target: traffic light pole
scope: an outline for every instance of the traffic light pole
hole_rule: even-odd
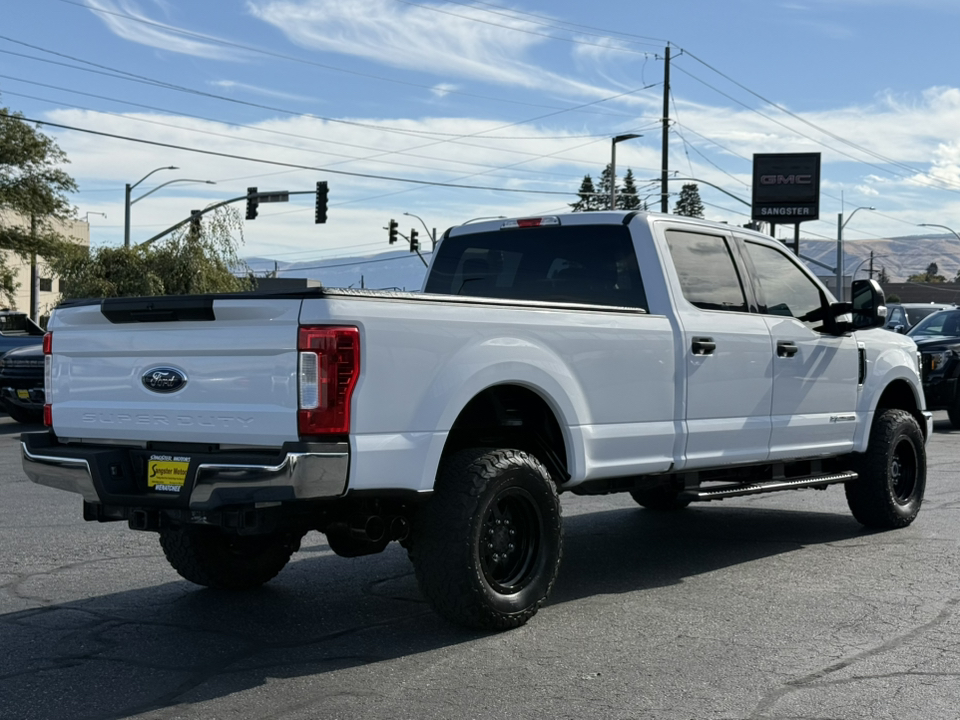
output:
[[[147,246],[171,233],[208,213],[232,203],[253,201],[260,202],[283,202],[293,195],[314,195],[317,191],[312,190],[308,191],[276,191],[249,193],[245,195],[229,199],[212,205],[199,211],[194,211],[190,216],[143,242],[136,246]]]

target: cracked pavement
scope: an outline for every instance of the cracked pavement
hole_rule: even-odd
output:
[[[841,489],[794,491],[693,506],[682,513],[663,515],[641,510],[626,496],[583,498],[563,495],[566,539],[562,571],[550,601],[526,627],[502,634],[471,633],[443,623],[423,602],[404,551],[393,544],[381,555],[347,559],[334,556],[319,533],[310,533],[288,567],[266,587],[246,594],[212,591],[189,584],[167,565],[155,534],[130,531],[123,523],[83,523],[79,497],[31,484],[19,469],[18,436],[23,427],[0,416],[0,720],[303,718],[608,718],[802,720],[960,718],[960,477],[960,435],[937,412],[925,503],[917,521],[905,530],[867,533],[851,518]]]

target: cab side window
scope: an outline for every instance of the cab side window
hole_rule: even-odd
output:
[[[747,241],[745,245],[756,272],[756,279],[761,291],[761,313],[797,318],[812,328],[819,328],[822,323],[821,311],[825,303],[825,299],[820,289],[785,252],[773,247]]]
[[[665,234],[667,242],[679,279],[684,298],[700,309],[742,312],[748,311],[742,284],[726,239],[720,236],[670,229]]]

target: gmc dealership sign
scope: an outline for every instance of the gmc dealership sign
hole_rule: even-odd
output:
[[[774,223],[796,223],[819,219],[820,153],[801,153],[797,154],[754,154],[753,171],[752,219]]]

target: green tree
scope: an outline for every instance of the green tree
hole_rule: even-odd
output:
[[[925,272],[912,275],[908,278],[908,282],[933,283],[945,283],[946,279],[943,275],[939,274],[939,269],[936,262],[931,262],[927,267]]]
[[[677,202],[674,209],[674,214],[690,217],[704,218],[704,208],[699,195],[698,185],[694,183],[687,183],[682,186]]]
[[[68,220],[75,214],[65,194],[77,189],[74,181],[60,166],[69,162],[65,154],[54,141],[22,120],[22,115],[0,107],[0,249],[9,251],[34,263],[38,255],[49,261],[61,253],[61,247],[70,242],[57,229],[57,223]],[[18,286],[14,273],[0,255],[0,292],[11,305]]]
[[[616,200],[617,209],[625,210],[629,211],[634,210],[646,210],[646,204],[642,202],[639,198],[634,176],[631,169],[628,168],[624,180],[623,186],[618,192]]]
[[[237,255],[237,249],[242,240],[242,217],[237,209],[223,206],[207,216],[196,226],[191,224],[173,233],[170,238],[157,245],[124,247],[101,247],[87,254],[86,249],[75,246],[50,263],[53,270],[64,279],[64,296],[70,298],[169,295],[240,291],[252,289],[252,282],[247,276],[248,269]]]
[[[600,178],[597,188],[596,205],[596,210],[610,210],[610,195],[613,184],[612,171],[611,165],[608,163],[602,172]]]
[[[584,177],[578,192],[579,200],[575,203],[570,203],[573,212],[579,212],[594,211],[598,209],[596,191],[591,177],[588,173]]]

